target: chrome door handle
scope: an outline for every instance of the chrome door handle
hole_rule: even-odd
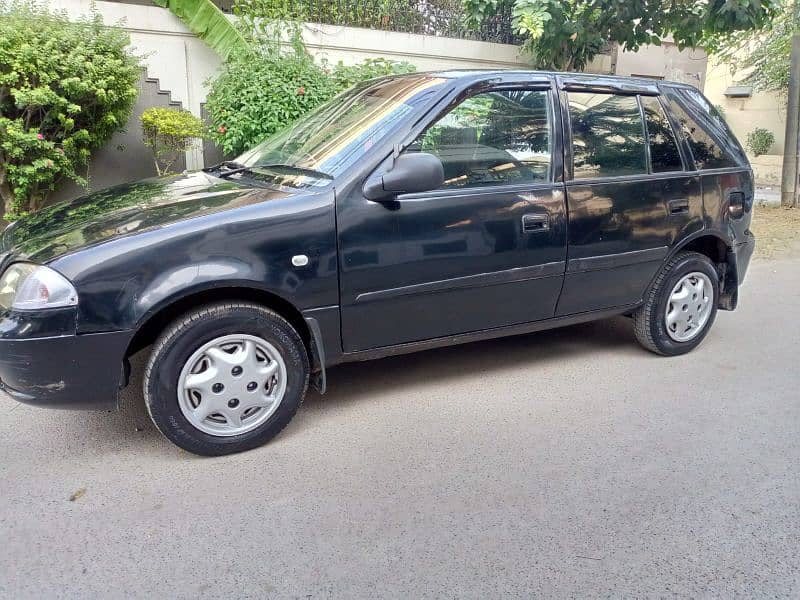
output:
[[[670,215],[676,215],[687,214],[689,211],[689,199],[675,199],[667,202],[668,210]]]
[[[544,232],[549,231],[550,226],[549,219],[549,215],[545,213],[532,213],[530,214],[526,214],[522,216],[522,231],[528,233]]]

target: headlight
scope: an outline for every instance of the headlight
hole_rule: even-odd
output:
[[[65,277],[50,268],[28,263],[15,263],[8,267],[0,279],[0,308],[20,310],[32,310],[73,306],[77,304],[78,298],[75,288]]]

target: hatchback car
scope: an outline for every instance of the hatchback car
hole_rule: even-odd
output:
[[[275,436],[294,416],[310,383],[324,393],[327,368],[336,364],[533,331],[624,314],[632,316],[635,336],[644,347],[663,356],[692,351],[709,331],[718,309],[733,310],[755,243],[749,228],[754,193],[752,172],[742,148],[713,106],[696,89],[682,84],[602,76],[516,71],[449,71],[388,77],[358,85],[233,161],[197,172],[123,185],[43,210],[9,226],[3,234],[0,261],[0,386],[19,402],[65,408],[113,408],[129,377],[129,356],[152,345],[144,377],[144,400],[157,428],[174,443],[197,454],[218,455],[252,448]]]

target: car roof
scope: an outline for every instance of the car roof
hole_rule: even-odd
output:
[[[692,87],[683,83],[652,78],[623,76],[616,75],[519,69],[446,69],[413,73],[454,80],[465,80],[471,82],[477,82],[498,77],[507,80],[513,80],[516,76],[523,80],[538,76],[549,78],[555,78],[565,87],[570,87],[574,85],[607,87],[623,90],[632,93],[639,91],[647,93],[657,93],[660,86],[667,85],[671,87]]]

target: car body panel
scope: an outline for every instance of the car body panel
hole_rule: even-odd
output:
[[[293,304],[299,310],[338,303],[334,203],[332,190],[305,195],[256,189],[249,191],[245,205],[227,208],[223,215],[212,212],[153,228],[135,235],[119,236],[96,246],[91,251],[69,254],[53,260],[50,265],[73,281],[79,295],[78,333],[84,333],[134,328],[160,308],[185,296],[218,286],[252,288],[270,292]],[[292,264],[292,256],[307,255],[309,263],[299,269]]]
[[[36,262],[47,262],[101,243],[152,230],[185,220],[226,211],[235,208],[291,195],[288,191],[266,190],[217,178],[200,171],[171,177],[149,179],[117,186],[45,208],[11,225],[2,235],[2,247],[7,250],[13,249],[17,257]]]
[[[703,229],[703,199],[699,177],[686,174],[669,174],[619,178],[595,182],[580,180],[568,182],[567,189],[569,208],[569,258],[566,277],[558,308],[559,315],[624,305],[639,301],[653,276],[659,269],[670,248],[675,242]],[[687,213],[670,214],[670,201],[688,201]]]
[[[394,203],[376,203],[354,196],[340,204],[339,222],[341,278],[342,333],[345,351],[355,351],[552,317],[561,287],[566,255],[566,214],[563,191],[550,184],[504,188],[403,196]],[[547,214],[550,220],[550,231],[533,233],[523,232],[522,219],[524,214]]]

